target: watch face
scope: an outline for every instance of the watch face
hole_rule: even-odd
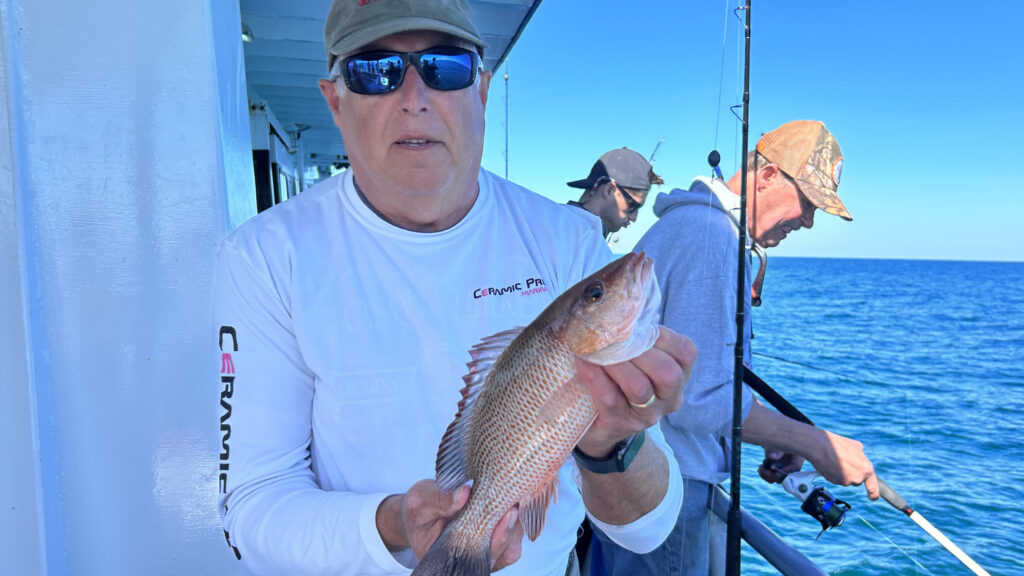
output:
[[[636,434],[618,443],[610,456],[600,460],[591,458],[575,447],[572,453],[577,465],[589,471],[597,474],[620,473],[625,471],[629,466],[642,446],[645,438],[645,431],[642,430]]]
[[[642,430],[627,440],[625,445],[622,450],[617,453],[616,463],[619,472],[624,472],[630,465],[644,443],[645,435],[645,431]]]

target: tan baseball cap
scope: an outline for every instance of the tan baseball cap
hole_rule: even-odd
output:
[[[445,33],[465,40],[476,46],[481,55],[486,46],[474,26],[471,12],[466,0],[334,0],[332,4],[325,23],[325,43],[329,72],[337,56],[350,53],[380,38],[396,33],[417,30],[427,30]]]
[[[843,162],[840,146],[821,121],[798,120],[787,123],[763,135],[757,145],[757,151],[769,161],[775,164],[786,174],[796,181],[801,192],[820,209],[849,221],[852,217],[837,194]]]

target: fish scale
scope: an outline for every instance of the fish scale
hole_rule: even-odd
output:
[[[513,506],[519,505],[519,518],[527,537],[534,541],[543,529],[546,510],[557,494],[558,472],[576,444],[598,415],[592,399],[583,384],[576,379],[576,356],[605,365],[628,360],[651,348],[658,335],[657,314],[660,301],[650,259],[641,254],[627,254],[559,295],[527,328],[509,330],[486,338],[473,347],[458,412],[441,441],[437,459],[437,483],[442,492],[451,492],[472,479],[473,486],[468,502],[444,530],[412,573],[416,576],[482,576],[490,572],[490,541],[498,520]]]
[[[483,537],[488,541],[498,520],[513,505],[520,501],[523,494],[532,494],[548,484],[565,460],[557,455],[569,452],[596,415],[591,398],[580,387],[570,406],[564,407],[564,422],[544,424],[538,421],[541,407],[563,386],[570,385],[576,373],[572,351],[549,334],[542,332],[530,334],[525,333],[516,342],[520,350],[510,347],[509,353],[495,364],[487,389],[481,392],[475,416],[490,425],[474,427],[479,436],[471,436],[470,442],[480,447],[474,460],[482,465],[475,473],[493,478],[483,490],[475,490],[458,522],[471,526],[460,540],[467,545]],[[515,362],[530,364],[530,358],[536,366],[505,365]],[[522,382],[525,377],[531,377],[531,382]],[[544,452],[550,452],[551,456],[544,458]]]

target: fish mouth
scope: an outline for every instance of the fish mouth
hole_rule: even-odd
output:
[[[620,341],[581,357],[592,363],[600,365],[609,365],[633,359],[653,347],[660,333],[658,325],[660,320],[661,300],[660,290],[653,269],[653,260],[642,252],[630,254],[625,263],[627,274],[638,287],[633,294],[638,308],[642,297],[642,307],[634,317],[633,321],[628,327],[629,336]]]
[[[644,305],[634,324],[633,337],[641,339],[643,352],[652,347],[659,334],[658,326],[660,322],[661,302],[661,296],[659,286],[653,268],[653,260],[642,252],[638,255],[640,262],[639,279],[643,288]]]
[[[645,252],[634,253],[629,263],[631,268],[630,272],[642,288],[638,291],[643,294],[644,306],[636,321],[639,325],[645,317],[650,315],[651,311],[657,313],[660,306],[660,291],[655,277],[652,258],[646,256]],[[658,318],[654,317],[655,324]]]
[[[648,288],[653,279],[653,259],[646,256],[645,252],[642,252],[636,255],[640,262],[640,268],[639,275],[641,284]]]

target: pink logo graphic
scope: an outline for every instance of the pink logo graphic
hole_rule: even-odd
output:
[[[233,364],[233,360],[230,353],[222,353],[222,365],[221,374],[235,374],[235,369]]]

